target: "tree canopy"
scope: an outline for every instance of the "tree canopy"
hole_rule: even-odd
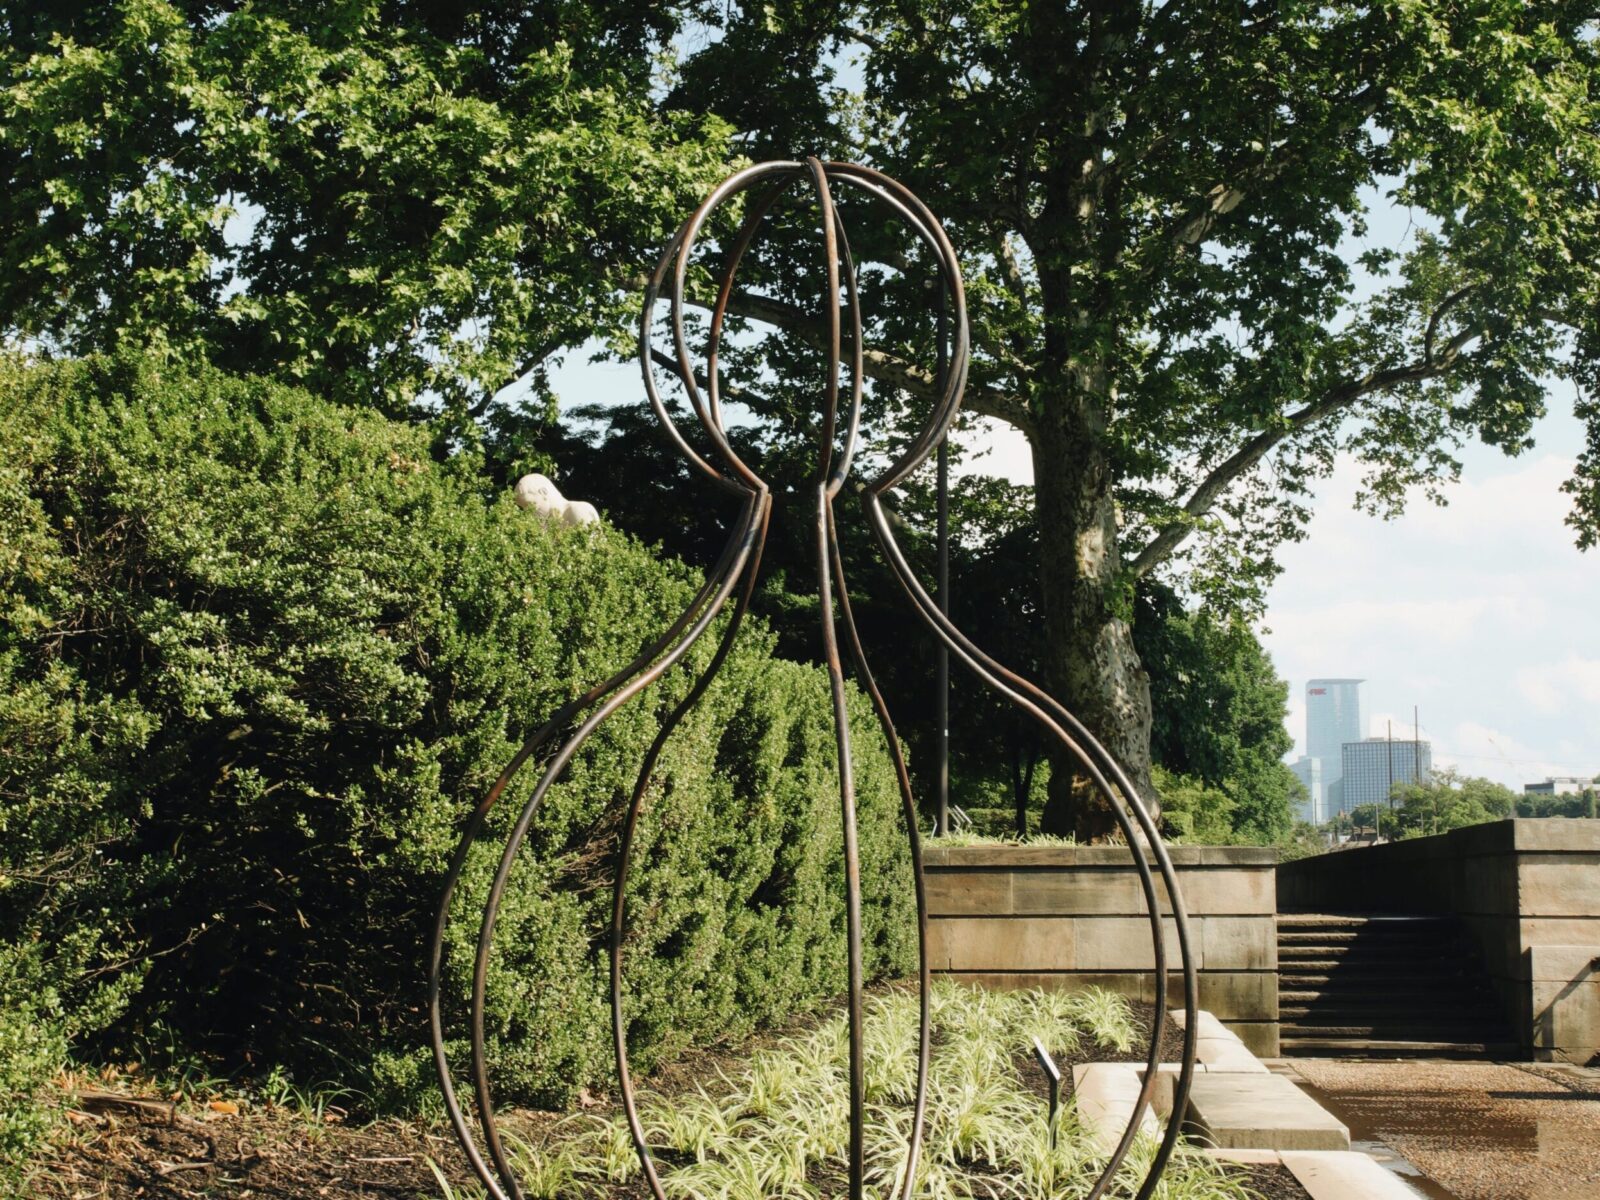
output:
[[[731,14],[725,36],[686,63],[674,103],[717,112],[755,153],[821,152],[868,161],[909,184],[942,216],[963,253],[975,348],[968,407],[1020,429],[1033,449],[1046,678],[1147,784],[1151,712],[1148,681],[1129,632],[1138,581],[1161,577],[1230,610],[1254,610],[1275,570],[1274,548],[1303,534],[1310,491],[1345,453],[1368,469],[1360,503],[1393,514],[1413,484],[1436,490],[1460,469],[1454,451],[1472,437],[1515,453],[1526,447],[1552,378],[1595,384],[1600,121],[1593,5],[1564,3],[1179,4],[972,6],[929,0],[749,8]],[[866,280],[871,374],[889,416],[932,392],[926,264],[893,225],[851,218],[857,255],[885,265]],[[803,341],[816,335],[808,310],[816,286],[794,244],[779,241],[731,310]],[[1376,195],[1410,206],[1418,227],[1406,247],[1348,256]],[[762,349],[781,378],[764,392],[801,427],[811,411],[800,352]],[[769,104],[766,87],[728,88],[750,46],[776,63],[785,104]],[[1090,796],[1061,792],[1057,826],[1092,835],[1107,827]],[[1571,482],[1581,519],[1595,516],[1597,455],[1588,456]],[[853,56],[864,84],[859,97],[838,88],[836,65]]]
[[[541,368],[556,351],[631,323],[633,304],[623,287],[679,212],[723,172],[727,129],[706,115],[665,111],[655,102],[662,46],[678,29],[678,8],[589,0],[458,6],[387,0],[339,0],[323,5],[120,0],[86,5],[1,4],[0,165],[0,324],[9,336],[75,354],[149,341],[241,371],[270,372],[333,397],[403,414],[419,402],[482,416],[495,392],[531,372],[537,401]]]
[[[486,436],[515,458],[527,428],[492,398],[522,378],[535,426],[549,414],[548,363],[596,335],[625,346],[637,279],[677,217],[738,159],[814,154],[869,162],[904,181],[931,205],[961,250],[975,346],[968,409],[1019,429],[1032,447],[1038,671],[1151,792],[1152,685],[1132,630],[1139,587],[1155,581],[1227,618],[1257,612],[1281,543],[1303,536],[1310,494],[1343,454],[1366,466],[1359,503],[1391,515],[1416,484],[1442,495],[1468,438],[1520,452],[1557,379],[1596,393],[1600,246],[1600,104],[1593,4],[1504,0],[978,6],[935,0],[633,5],[604,0],[458,6],[352,0],[317,7],[121,0],[67,7],[0,3],[5,75],[0,81],[0,324],[9,340],[70,355],[135,341],[304,384],[337,399],[447,419],[440,445]],[[779,487],[797,495],[816,412],[818,271],[809,218],[781,209],[742,273],[724,372]],[[880,449],[915,424],[934,388],[930,266],[901,227],[852,196],[842,200],[863,274],[870,431]],[[1580,545],[1600,532],[1600,408],[1580,399],[1591,442],[1569,483]],[[1061,765],[1052,775],[1051,828],[1095,837],[1109,828],[1103,806]],[[1405,246],[1350,254],[1372,203],[1407,205],[1417,223]]]

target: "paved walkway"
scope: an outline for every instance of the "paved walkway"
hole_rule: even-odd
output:
[[[1600,1070],[1532,1064],[1432,1061],[1366,1062],[1294,1058],[1279,1063],[1310,1086],[1313,1095],[1350,1126],[1353,1140],[1383,1142],[1460,1200],[1591,1200],[1600,1195]]]

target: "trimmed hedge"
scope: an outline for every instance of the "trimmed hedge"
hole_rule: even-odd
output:
[[[15,1154],[31,1128],[19,1097],[55,1066],[68,1039],[104,1054],[172,1036],[231,1065],[286,1064],[307,1079],[355,1083],[381,1108],[425,1102],[431,1087],[423,1049],[424,943],[441,875],[464,819],[529,729],[659,633],[692,594],[698,576],[603,528],[554,529],[487,486],[470,452],[437,461],[423,432],[267,382],[125,358],[57,364],[0,361],[0,931],[1,1153]],[[636,856],[627,1000],[638,1065],[784,1017],[844,988],[842,888],[831,710],[821,672],[771,658],[769,637],[757,621],[660,760]],[[552,792],[517,869],[498,930],[490,1003],[502,1100],[557,1104],[610,1070],[604,941],[618,812],[659,719],[687,690],[694,672],[680,667],[604,727]],[[914,961],[915,920],[894,779],[869,709],[853,693],[869,971],[896,973]],[[456,994],[464,993],[479,903],[499,852],[492,839],[470,862],[449,962]],[[494,823],[503,832],[535,776],[520,777]],[[708,634],[691,657],[703,666],[716,641]]]

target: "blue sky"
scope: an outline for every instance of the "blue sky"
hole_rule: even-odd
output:
[[[1304,682],[1318,676],[1363,678],[1363,716],[1368,734],[1382,735],[1387,720],[1409,736],[1414,705],[1420,710],[1422,734],[1434,744],[1435,761],[1516,787],[1552,774],[1600,774],[1600,624],[1593,615],[1600,590],[1600,554],[1578,552],[1564,520],[1570,501],[1559,491],[1582,444],[1582,425],[1572,417],[1570,387],[1558,385],[1532,451],[1513,459],[1481,446],[1464,447],[1462,480],[1447,490],[1448,506],[1436,507],[1419,494],[1397,520],[1383,521],[1353,510],[1360,470],[1346,461],[1318,489],[1306,540],[1281,550],[1283,573],[1269,591],[1262,638],[1279,672],[1291,685],[1289,729],[1304,753]],[[1020,436],[997,428],[980,435],[991,447],[984,470],[1031,482],[1027,448]]]
[[[1402,517],[1386,522],[1353,510],[1360,472],[1345,461],[1318,487],[1307,539],[1281,550],[1283,573],[1269,592],[1261,637],[1291,689],[1288,728],[1303,753],[1305,681],[1320,676],[1362,678],[1366,732],[1381,736],[1388,720],[1409,735],[1414,705],[1420,710],[1422,736],[1433,743],[1435,762],[1516,787],[1549,775],[1600,775],[1600,624],[1593,615],[1600,592],[1600,552],[1579,553],[1564,519],[1571,505],[1559,490],[1583,444],[1583,426],[1572,416],[1572,385],[1555,383],[1532,450],[1514,459],[1476,444],[1462,448],[1463,475],[1441,508],[1416,494]],[[577,351],[552,377],[564,406],[592,402],[643,403],[636,365],[587,362],[588,354]],[[1022,436],[996,422],[981,422],[961,438],[971,450],[985,450],[974,468],[1031,484],[1031,462]],[[1403,245],[1420,223],[1373,192],[1367,244]]]

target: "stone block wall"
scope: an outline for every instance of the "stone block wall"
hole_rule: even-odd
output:
[[[933,970],[953,978],[1003,987],[1108,987],[1145,1002],[1153,1001],[1156,969],[1144,896],[1128,850],[1122,847],[987,846],[949,847],[927,845],[924,860],[930,917],[930,954]],[[1214,1013],[1258,1055],[1278,1054],[1278,1006],[1274,850],[1245,847],[1175,847],[1170,849],[1188,915],[1202,1007]],[[1182,985],[1173,922],[1166,920],[1168,1007],[1180,1006]],[[1164,913],[1171,909],[1158,878],[1158,898]]]
[[[1444,914],[1457,916],[1477,946],[1503,1008],[1527,1054],[1537,1059],[1587,1062],[1600,1053],[1600,873],[1600,820],[1548,818],[1505,820],[1425,838],[1332,853],[1281,865],[1278,872],[1278,906],[1284,911]]]

